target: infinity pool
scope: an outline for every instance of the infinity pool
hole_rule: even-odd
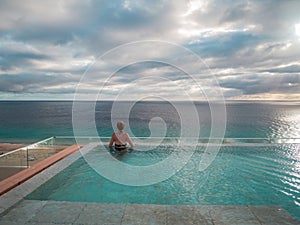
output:
[[[199,145],[191,158],[185,166],[173,176],[166,180],[155,184],[144,186],[128,186],[112,182],[98,174],[86,161],[84,157],[80,158],[71,165],[56,175],[26,197],[26,199],[86,202],[115,203],[160,204],[199,205],[279,205],[286,209],[293,217],[300,221],[300,151],[299,144],[280,144],[282,145],[248,146],[223,146],[210,166],[201,173],[198,168],[200,160],[203,156],[205,148]],[[111,160],[118,160],[131,165],[145,166],[150,164],[154,164],[168,157],[177,148],[171,145],[164,145],[148,151],[134,151],[121,155],[111,153],[113,157]],[[102,146],[98,146],[87,153],[101,164],[103,159],[99,157],[99,153],[109,150]]]

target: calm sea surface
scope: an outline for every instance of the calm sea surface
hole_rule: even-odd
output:
[[[0,101],[0,142],[34,142],[52,136],[73,135],[72,120],[72,110],[73,102],[69,101],[50,102],[44,101]],[[256,138],[277,137],[300,137],[300,104],[269,103],[247,102],[226,103],[226,130],[225,137],[229,137],[233,138],[238,137]],[[129,124],[131,131],[131,135],[140,136],[150,136],[149,122],[152,118],[159,117],[163,119],[167,127],[166,136],[180,136],[181,121],[178,113],[172,104],[165,102],[138,102],[131,108],[129,116]],[[113,102],[97,102],[94,113],[98,134],[102,136],[110,136],[113,131],[111,120],[111,109]],[[201,127],[200,133],[201,137],[209,137],[211,126],[211,111],[209,105],[205,103],[195,103]],[[184,109],[187,114],[190,112],[191,108],[187,105]],[[119,118],[113,118],[123,120],[124,115],[119,115]],[[175,103],[178,104],[186,104],[184,103]],[[126,102],[122,104],[130,104]]]

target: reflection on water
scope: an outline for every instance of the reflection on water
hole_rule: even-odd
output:
[[[285,113],[286,114],[281,115],[277,118],[274,121],[274,127],[277,130],[273,129],[273,133],[272,136],[275,137],[279,137],[280,134],[282,138],[283,137],[300,137],[300,112],[295,110],[291,110],[291,112],[287,110]]]
[[[279,110],[274,114],[274,118],[272,122],[271,131],[271,137],[300,137],[300,110],[298,109],[292,108],[286,107],[288,108],[283,108]]]
[[[280,138],[291,138],[300,137],[300,109],[299,105],[278,105],[255,103],[249,103],[245,104],[231,104],[227,105],[227,130],[226,137],[257,137]]]

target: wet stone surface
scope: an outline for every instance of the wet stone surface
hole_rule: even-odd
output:
[[[81,224],[132,225],[136,224],[159,225],[176,225],[193,224],[216,225],[232,225],[236,224],[241,225],[268,225],[266,224],[275,225],[293,225],[300,224],[296,220],[291,217],[287,211],[277,206],[199,206],[177,205],[155,205],[133,204],[105,204],[91,203],[47,201],[23,200],[8,210],[1,214],[0,225],[29,224],[73,224],[77,225]]]

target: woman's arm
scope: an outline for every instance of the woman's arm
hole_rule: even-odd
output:
[[[115,133],[113,133],[111,139],[110,140],[109,147],[113,147],[112,146],[115,140]]]
[[[128,134],[126,134],[127,138],[127,141],[131,147],[134,147],[135,145],[132,141]]]

